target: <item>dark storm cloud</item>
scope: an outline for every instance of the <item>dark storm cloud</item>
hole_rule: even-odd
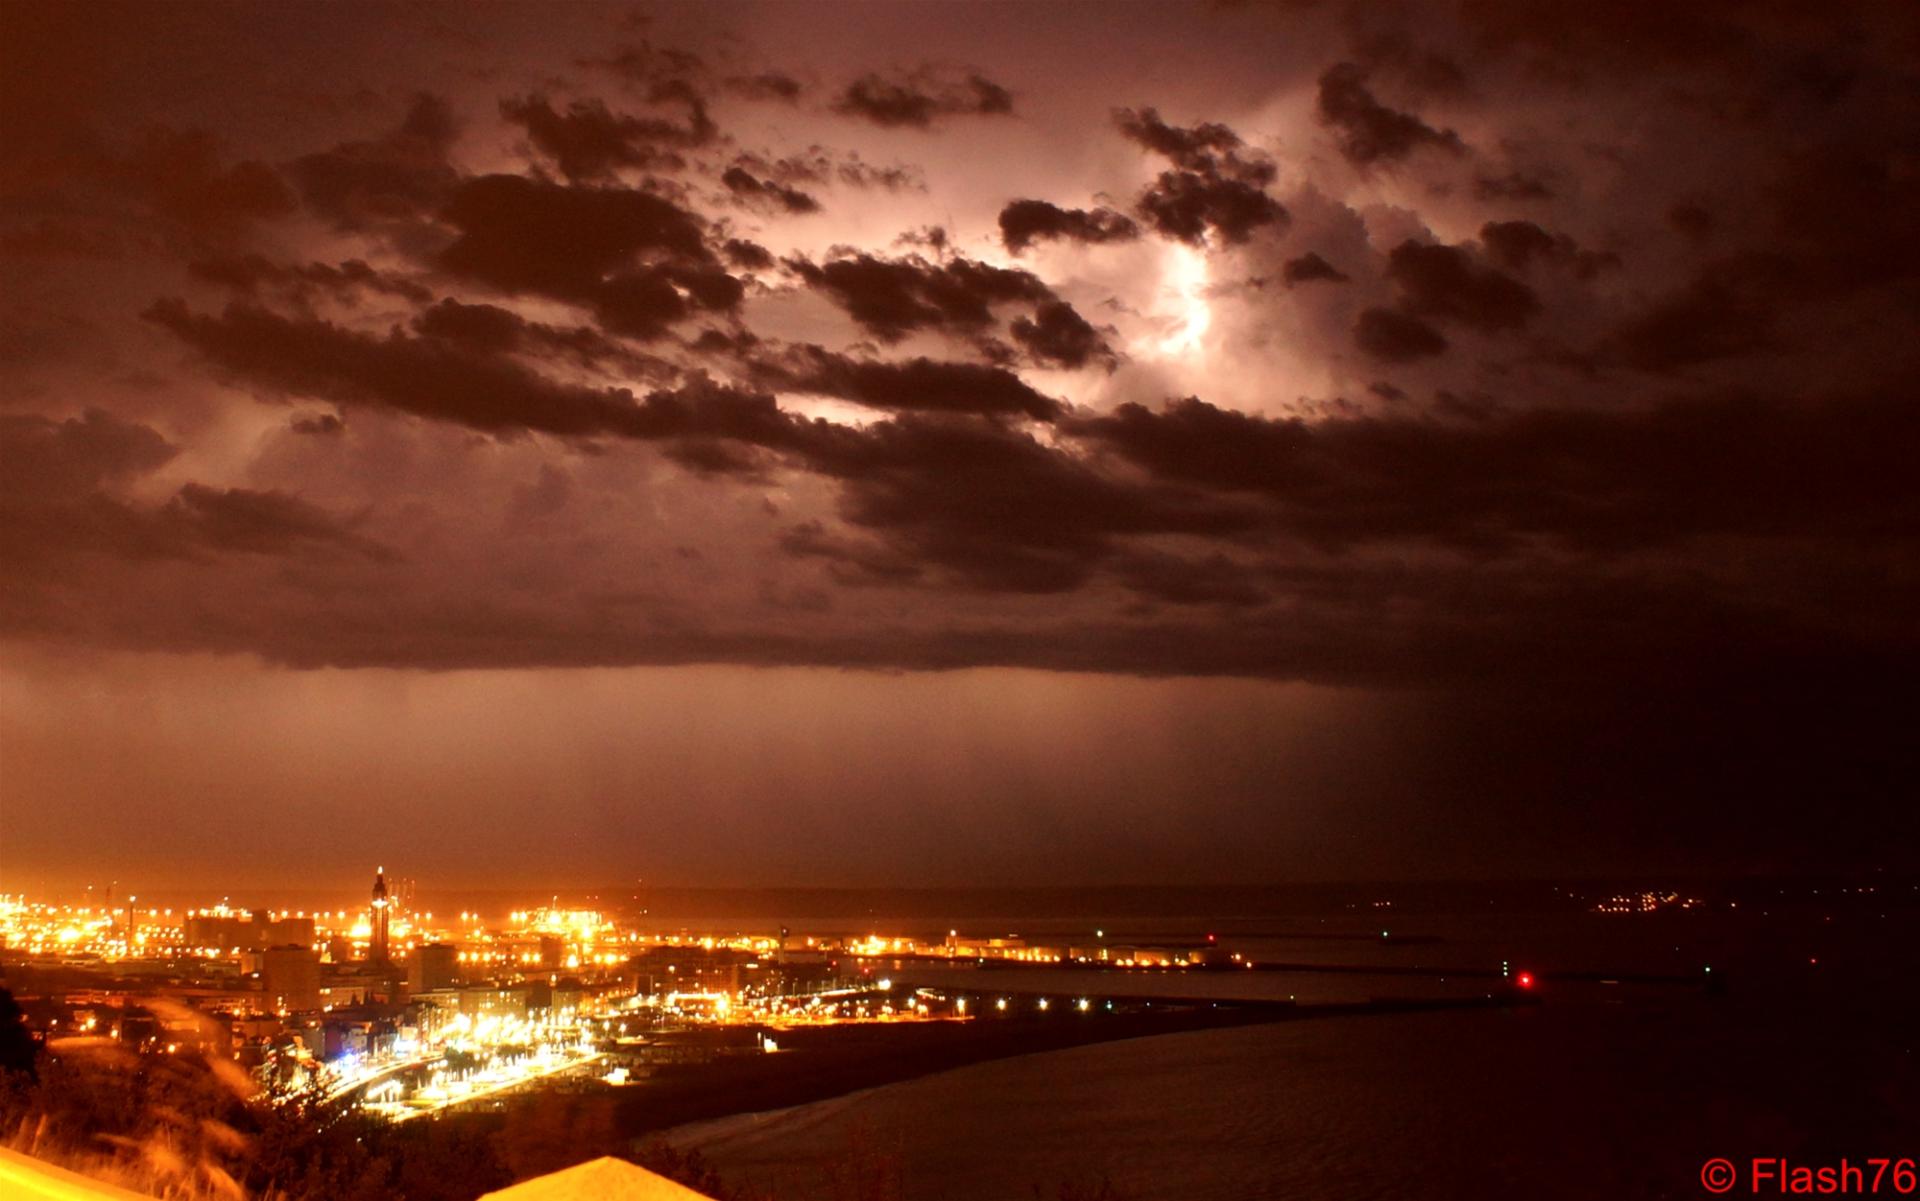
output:
[[[1587,9],[1537,5],[1525,0],[1482,0],[1461,10],[1462,21],[1481,41],[1485,51],[1503,55],[1527,50],[1558,66],[1578,67],[1585,71],[1630,74],[1653,64],[1697,69],[1702,77],[1721,69],[1735,75],[1751,75],[1755,84],[1770,90],[1780,84],[1776,72],[1756,70],[1771,52],[1787,47],[1805,65],[1808,34],[1826,34],[1842,44],[1864,34],[1890,32],[1889,24],[1872,3],[1837,3],[1820,12],[1801,8],[1757,9],[1738,0],[1708,0],[1669,12],[1657,5],[1595,5]]]
[[[188,264],[188,270],[194,277],[254,295],[264,288],[277,289],[298,300],[307,300],[321,291],[350,301],[363,292],[379,293],[419,303],[433,300],[433,291],[416,280],[377,270],[362,260],[346,260],[335,265],[322,263],[293,264],[275,263],[258,254],[200,259]]]
[[[759,448],[730,441],[724,438],[697,434],[689,434],[665,445],[663,453],[672,461],[699,477],[752,482],[770,482],[772,465],[768,455]]]
[[[1785,263],[1773,255],[1757,255],[1713,261],[1702,268],[1693,281],[1623,321],[1604,342],[1597,355],[1602,361],[1614,359],[1643,370],[1663,372],[1718,360],[1741,357],[1774,345],[1774,322],[1783,284],[1794,277]]]
[[[602,326],[611,332],[644,340],[664,337],[672,325],[700,312],[721,313],[733,310],[744,296],[744,284],[718,267],[703,265],[666,264],[643,266],[614,274],[584,293],[571,294],[566,298],[590,304]]]
[[[122,258],[134,251],[152,252],[170,243],[197,250],[212,245],[244,241],[259,227],[296,212],[299,200],[279,170],[257,159],[233,159],[231,148],[207,129],[146,125],[130,132],[74,131],[50,151],[34,152],[35,132],[16,120],[8,126],[10,154],[0,150],[0,193],[10,197],[12,213],[0,235],[0,251],[14,258]],[[61,136],[41,129],[39,137]]]
[[[1480,238],[1491,255],[1505,266],[1512,269],[1524,269],[1534,258],[1552,255],[1557,249],[1557,239],[1535,223],[1523,221],[1488,222],[1481,227]],[[1572,242],[1564,239],[1567,250],[1572,250]]]
[[[377,405],[492,432],[515,434],[531,431],[578,436],[619,432],[638,419],[634,396],[623,390],[593,389],[556,382],[509,359],[436,338],[413,338],[397,332],[379,338],[315,319],[291,319],[252,305],[232,304],[219,316],[195,314],[178,300],[158,302],[144,314],[234,377],[269,392],[329,400],[348,405]]]
[[[1081,368],[1093,363],[1115,364],[1117,356],[1100,332],[1070,306],[1061,301],[1045,301],[1036,307],[1033,317],[1017,317],[1008,328],[1013,338],[1037,362],[1043,365],[1070,368]]]
[[[649,106],[680,110],[684,124],[676,124],[656,118],[617,117],[604,111],[592,112],[583,129],[573,131],[589,135],[591,145],[606,147],[616,140],[625,142],[635,153],[644,145],[691,148],[707,145],[720,135],[709,113],[708,94],[718,86],[739,92],[731,79],[716,80],[702,56],[676,48],[643,45],[624,47],[606,59],[581,59],[577,65],[609,72],[622,82],[629,94]],[[570,106],[570,115],[579,106]]]
[[[421,334],[462,343],[474,350],[512,352],[527,348],[531,341],[550,346],[566,337],[562,331],[529,321],[508,309],[489,304],[473,304],[447,299],[424,310],[413,320],[413,327]],[[590,330],[580,327],[578,334],[593,334]]]
[[[818,264],[798,257],[787,260],[787,266],[811,288],[823,292],[859,324],[885,341],[896,341],[918,330],[943,330],[970,336],[986,332],[995,322],[995,305],[1036,305],[1058,299],[1049,287],[1030,272],[997,267],[959,256],[936,262],[915,254],[890,259],[867,253],[842,254]]]
[[[637,45],[623,46],[607,57],[580,60],[580,65],[606,71],[652,95],[663,91],[670,93],[692,80],[707,75],[707,64],[700,55],[680,47],[656,47],[650,42],[644,41]]]
[[[772,270],[777,260],[765,247],[746,239],[730,238],[721,243],[720,253],[727,262],[740,270]]]
[[[834,105],[835,111],[886,127],[928,128],[939,118],[967,115],[1000,116],[1013,113],[1013,95],[1005,88],[975,72],[956,79],[934,68],[924,68],[904,76],[889,78],[870,73],[853,81],[841,94]]]
[[[790,528],[779,537],[779,549],[792,557],[825,561],[836,582],[851,586],[903,584],[916,580],[924,574],[924,568],[910,556],[869,541],[833,534],[821,521],[808,521]]]
[[[382,562],[393,559],[392,552],[344,527],[337,519],[305,501],[281,492],[233,488],[214,488],[192,483],[183,486],[162,511],[162,520],[175,527],[194,542],[216,551],[273,555],[293,554],[314,547],[344,549]]]
[[[1488,222],[1481,227],[1480,240],[1494,259],[1509,269],[1523,271],[1536,261],[1568,267],[1579,279],[1590,279],[1602,270],[1620,265],[1621,259],[1615,254],[1584,249],[1567,235],[1550,233],[1535,223],[1526,221]]]
[[[1390,309],[1371,307],[1362,311],[1355,323],[1353,332],[1356,345],[1373,357],[1387,362],[1404,363],[1444,353],[1450,344],[1440,332],[1418,318]]]
[[[1131,551],[1116,557],[1111,570],[1126,587],[1146,599],[1176,605],[1219,605],[1249,607],[1266,605],[1274,598],[1270,580],[1261,573],[1218,553],[1199,559],[1152,551]]]
[[[196,317],[177,304],[160,304],[150,315],[232,374],[273,391],[394,409],[504,435],[526,432],[671,441],[671,455],[700,471],[760,474],[765,450],[838,481],[844,518],[974,586],[1021,592],[1078,589],[1115,555],[1117,538],[1162,534],[1221,537],[1263,527],[1328,547],[1407,537],[1481,551],[1541,537],[1590,551],[1696,536],[1803,537],[1839,530],[1891,538],[1920,530],[1920,515],[1899,483],[1917,431],[1896,405],[1846,401],[1813,413],[1761,399],[1698,400],[1620,414],[1528,409],[1455,426],[1424,419],[1275,421],[1186,400],[1159,413],[1132,405],[1069,425],[1073,437],[1111,448],[1162,481],[1148,485],[1105,474],[1020,432],[950,419],[897,418],[855,431],[802,421],[780,411],[770,396],[702,383],[646,396],[560,384],[501,358],[394,333],[383,339],[235,305],[222,318]],[[809,347],[764,369],[778,387],[825,392],[884,408],[1059,416],[1059,410],[1002,370],[963,364],[860,362]],[[1808,472],[1759,504],[1740,484]],[[1262,516],[1234,493],[1257,494],[1278,507]],[[1854,444],[1869,437],[1871,458]]]
[[[1259,418],[1189,398],[1156,411],[1132,404],[1073,424],[1075,432],[1114,448],[1163,479],[1204,487],[1264,494],[1281,503],[1280,521],[1291,533],[1329,544],[1414,537],[1463,546],[1492,546],[1541,537],[1595,552],[1706,536],[1901,539],[1920,531],[1920,498],[1904,485],[1902,464],[1920,445],[1920,415],[1886,397],[1842,398],[1812,407],[1760,396],[1702,396],[1632,411],[1530,409],[1466,423],[1443,423],[1422,417],[1307,420]],[[1751,492],[1757,480],[1769,481],[1764,498]]]
[[[660,195],[636,189],[569,186],[504,175],[489,175],[465,181],[441,214],[460,234],[438,257],[441,267],[509,292],[530,292],[589,306],[609,331],[641,338],[660,338],[672,324],[700,312],[726,312],[739,305],[745,287],[718,266],[704,240],[704,221]]]
[[[1164,157],[1184,171],[1203,176],[1237,179],[1260,187],[1272,183],[1278,174],[1275,165],[1264,156],[1249,151],[1237,132],[1219,123],[1205,123],[1185,128],[1167,124],[1154,108],[1114,110],[1114,122],[1122,134],[1141,146]]]
[[[464,181],[445,208],[444,217],[460,234],[441,256],[445,267],[504,288],[566,296],[588,292],[642,254],[682,263],[701,264],[710,261],[701,219],[669,200],[646,191],[613,187],[576,187],[508,175],[487,175]]]
[[[1484,201],[1513,200],[1542,201],[1552,199],[1555,194],[1545,180],[1517,171],[1498,176],[1477,176],[1474,181],[1473,190],[1476,198]]]
[[[79,417],[57,421],[37,414],[0,413],[0,449],[4,449],[6,470],[0,473],[0,497],[10,501],[69,499],[118,485],[158,468],[174,458],[179,450],[152,428],[128,421],[102,410],[92,408]]]
[[[1350,277],[1339,270],[1316,252],[1309,253],[1289,260],[1283,265],[1282,276],[1288,286],[1317,281],[1336,283],[1350,282]]]
[[[1017,593],[1064,593],[1086,584],[1123,536],[1161,533],[1216,534],[1246,528],[1252,519],[1240,503],[1201,495],[1181,486],[1122,482],[1046,445],[1022,429],[970,420],[907,415],[879,424],[812,455],[811,466],[841,482],[840,509],[845,521],[881,536],[887,545],[972,587]]]
[[[744,201],[792,214],[806,214],[820,211],[821,205],[814,197],[798,189],[776,181],[759,179],[740,167],[734,165],[722,174],[722,182],[734,196]]]
[[[1369,70],[1389,72],[1419,93],[1437,95],[1460,95],[1468,90],[1467,76],[1461,64],[1454,57],[1419,47],[1412,36],[1402,31],[1378,31],[1357,40],[1354,49],[1356,58]]]
[[[1703,205],[1682,202],[1669,207],[1667,214],[1667,222],[1671,227],[1691,240],[1698,242],[1706,240],[1712,233],[1716,223],[1712,213]]]
[[[380,223],[411,220],[433,211],[447,196],[459,177],[446,158],[459,130],[448,104],[438,96],[418,95],[399,127],[381,139],[343,143],[332,149],[296,158],[287,168],[308,207],[343,228],[356,229]]]
[[[918,168],[901,164],[884,167],[868,164],[856,152],[834,153],[814,144],[803,151],[776,156],[748,153],[736,156],[733,165],[768,179],[791,185],[836,183],[856,188],[888,191],[925,190],[924,178]]]
[[[193,314],[179,301],[162,301],[144,314],[235,378],[267,393],[329,400],[342,405],[385,408],[509,438],[535,432],[564,437],[609,436],[645,440],[719,438],[774,448],[802,443],[807,426],[779,410],[772,398],[695,380],[675,390],[657,390],[639,398],[626,388],[592,388],[555,381],[512,359],[442,338],[413,338],[394,330],[384,338],[355,332],[324,321],[290,319],[252,306],[232,305],[219,317]]]
[[[1003,368],[973,363],[935,361],[922,357],[901,361],[860,360],[833,353],[815,345],[794,346],[780,355],[755,358],[750,367],[757,381],[766,387],[786,391],[834,396],[882,410],[1024,415],[1042,421],[1052,421],[1064,411],[1060,402],[1040,393]]]
[[[1464,247],[1426,244],[1409,241],[1396,246],[1389,255],[1388,275],[1399,287],[1403,306],[1411,314],[1456,322],[1488,334],[1520,327],[1541,310],[1539,300],[1530,288],[1502,272],[1480,265]]]
[[[1239,136],[1226,126],[1211,122],[1185,128],[1168,125],[1153,108],[1114,110],[1114,122],[1123,134],[1145,148],[1170,160],[1179,170],[1163,171],[1137,201],[1136,211],[1148,226],[1161,234],[1197,246],[1203,245],[1209,232],[1228,244],[1245,242],[1256,228],[1285,225],[1290,215],[1263,189],[1277,177],[1277,169],[1266,156],[1248,151]]]
[[[1102,243],[1128,241],[1138,238],[1139,228],[1132,219],[1109,208],[1066,209],[1041,200],[1023,199],[1010,202],[1001,210],[998,221],[1003,242],[1009,252],[1017,255],[1038,240],[1064,239],[1086,243]]]
[[[312,416],[295,418],[288,426],[294,433],[309,436],[329,437],[344,433],[346,428],[345,422],[339,415],[332,413],[325,413]]]
[[[852,187],[881,189],[890,192],[907,191],[926,191],[926,184],[921,169],[908,165],[896,164],[884,167],[866,163],[856,154],[848,154],[833,167],[832,177],[842,183]]]
[[[178,558],[225,553],[286,555],[316,548],[344,550],[377,560],[391,558],[388,550],[356,534],[331,515],[281,491],[214,487],[188,482],[159,507],[143,506],[120,494],[127,485],[174,460],[178,450],[153,429],[97,409],[60,421],[34,414],[0,414],[0,449],[7,469],[0,478],[0,558],[35,577],[74,568],[77,557],[98,555],[132,560]]]
[[[459,343],[476,352],[516,353],[535,357],[551,355],[587,366],[620,371],[644,377],[658,377],[672,371],[663,361],[644,355],[588,326],[558,326],[529,320],[519,314],[496,305],[465,303],[447,298],[415,315],[412,328],[424,335]]]
[[[1228,243],[1244,242],[1259,227],[1284,223],[1288,216],[1285,209],[1257,186],[1237,179],[1226,179],[1187,172],[1163,172],[1141,197],[1136,210],[1149,225],[1162,234],[1196,246],[1202,245],[1209,230]]]
[[[768,71],[750,75],[731,76],[723,81],[723,86],[733,93],[748,99],[779,101],[789,103],[797,101],[804,89],[799,81],[788,75],[775,71]]]
[[[1909,282],[1920,276],[1920,172],[1912,168],[1920,143],[1911,131],[1920,123],[1920,87],[1907,80],[1890,95],[1855,107],[1843,135],[1784,158],[1765,194],[1779,242],[1769,249],[1791,256],[1806,274],[1805,286],[1843,290]]]
[[[6,529],[0,536],[0,558],[32,579],[81,579],[102,560],[136,564],[158,560],[201,560],[222,555],[299,556],[341,554],[381,564],[397,561],[391,549],[359,535],[335,517],[297,498],[280,492],[186,484],[165,505],[150,507],[99,492],[70,501],[15,505],[0,503]]]
[[[106,177],[145,196],[159,213],[194,231],[221,232],[252,222],[284,216],[296,207],[296,198],[275,169],[257,160],[223,164],[218,140],[204,130],[176,131],[158,127],[139,134],[124,157],[103,164]]]
[[[1338,132],[1341,153],[1352,163],[1363,166],[1400,161],[1421,147],[1432,147],[1457,155],[1465,148],[1453,130],[1436,130],[1417,117],[1384,106],[1367,87],[1367,71],[1356,63],[1342,63],[1327,70],[1320,78],[1317,107],[1320,120]]]
[[[612,178],[619,167],[674,171],[686,166],[680,150],[702,146],[713,140],[717,131],[701,105],[694,108],[685,127],[665,120],[613,113],[601,99],[572,100],[564,111],[556,111],[547,97],[538,95],[501,101],[500,110],[504,118],[524,128],[531,144],[550,159],[568,179],[578,182],[602,181]]]
[[[1759,623],[1727,598],[1701,589],[1634,587],[1590,577],[1480,573],[1384,574],[1361,587],[1358,572],[1335,575],[1345,585],[1303,598],[1286,614],[1244,608],[1222,615],[1215,602],[1091,619],[1052,629],[1035,622],[980,620],[957,624],[938,636],[885,624],[851,634],[835,628],[803,632],[781,627],[714,629],[690,624],[589,626],[606,613],[511,610],[490,602],[458,606],[401,596],[378,612],[305,604],[250,627],[211,622],[175,641],[250,653],[293,667],[395,667],[428,670],[737,663],[944,671],[992,664],[1107,674],[1323,680],[1372,687],[1471,685],[1484,721],[1525,720],[1526,705],[1504,713],[1499,703],[1568,687],[1588,689],[1585,717],[1631,695],[1632,680],[1648,671],[1692,677],[1687,703],[1672,711],[1734,758],[1763,752],[1745,744],[1747,726],[1700,722],[1721,704],[1792,696],[1782,678],[1739,677],[1728,666],[1743,638],[1749,661],[1762,660],[1828,698],[1847,698],[1846,713],[1885,726],[1891,719],[1850,699],[1863,684],[1875,696],[1895,696],[1891,678],[1920,658],[1909,645],[1872,664],[1857,637],[1828,643],[1823,672],[1818,641]],[[51,636],[72,636],[57,614],[24,612],[17,604],[6,611],[17,630],[27,622]],[[1486,800],[1482,772],[1462,781],[1461,796]],[[1780,712],[1821,716],[1804,695]],[[1505,743],[1506,753],[1541,751],[1518,737]],[[1058,600],[1043,587],[1029,589],[1038,605]],[[1443,599],[1410,609],[1411,593]],[[1889,744],[1863,739],[1863,752],[1879,746],[1878,766]]]

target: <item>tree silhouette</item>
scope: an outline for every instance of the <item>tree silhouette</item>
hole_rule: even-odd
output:
[[[26,1025],[25,1015],[9,990],[0,986],[0,1073],[21,1072],[31,1076],[35,1075],[38,1048]]]

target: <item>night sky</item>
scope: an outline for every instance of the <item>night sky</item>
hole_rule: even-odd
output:
[[[0,889],[109,879],[225,890],[362,879],[375,863],[437,885],[1138,883],[1748,872],[1911,865],[1920,860],[1915,666],[1920,660],[1920,19],[1911,5],[1465,3],[338,6],[6,3],[0,42]]]

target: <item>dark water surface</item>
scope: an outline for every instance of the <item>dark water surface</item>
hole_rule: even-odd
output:
[[[1695,1003],[1630,1011],[1581,1006],[1329,1020],[1159,1037],[994,1062],[795,1109],[684,1128],[674,1141],[697,1147],[732,1177],[791,1187],[812,1177],[810,1166],[840,1156],[858,1132],[900,1157],[912,1196],[930,1201],[1027,1197],[1035,1187],[1107,1178],[1129,1198],[1694,1197],[1703,1160],[1764,1154],[1809,1160],[1920,1153],[1915,1115],[1862,1093],[1893,1087],[1902,1073],[1912,1103],[1912,1062],[1874,1067],[1886,1044],[1836,1030],[1808,1032],[1731,1023],[1712,1007]]]
[[[916,1201],[981,1201],[1056,1196],[1062,1183],[1108,1180],[1125,1199],[1568,1198],[1701,1198],[1704,1161],[1722,1155],[1742,1165],[1737,1195],[1750,1195],[1746,1164],[1759,1155],[1814,1165],[1920,1154],[1920,942],[1909,918],[1827,920],[1815,911],[1786,920],[1685,915],[1608,919],[1576,914],[1531,918],[1436,917],[1423,923],[1438,941],[1400,944],[1344,938],[1362,923],[1342,920],[1334,938],[1266,928],[1233,936],[1265,957],[1301,962],[1483,967],[1516,957],[1546,968],[1538,1007],[1337,1018],[1139,1039],[987,1063],[796,1108],[679,1128],[672,1141],[701,1150],[729,1176],[804,1197],[821,1170],[862,1139],[896,1158]],[[1242,976],[1129,977],[1128,989],[1315,999],[1450,993],[1463,982],[1391,975],[1251,973]],[[980,972],[906,964],[895,975],[965,987],[1114,991],[1113,972]],[[1605,984],[1607,970],[1703,976],[1711,965],[1730,983],[1724,994],[1693,984]],[[1595,979],[1555,979],[1551,971],[1593,970]]]

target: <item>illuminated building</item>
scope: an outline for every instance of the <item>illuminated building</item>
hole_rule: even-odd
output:
[[[222,906],[188,914],[182,923],[187,946],[223,951],[242,950],[263,950],[270,947],[291,944],[310,946],[316,941],[315,919],[303,915],[297,917],[283,913],[277,918],[267,911],[255,910],[249,913],[233,912]]]
[[[628,968],[632,972],[636,991],[648,995],[661,995],[674,992],[739,993],[743,982],[743,969],[749,965],[758,966],[758,957],[751,952],[722,947],[652,947],[641,949],[630,958]]]
[[[459,981],[458,954],[456,947],[447,943],[428,943],[418,947],[413,956],[409,974],[410,987],[414,992],[447,989]]]
[[[297,1011],[318,1009],[321,1005],[321,995],[318,953],[309,946],[283,945],[268,948],[264,954],[262,969],[263,997],[266,1008],[278,1011]]]
[[[383,867],[377,869],[372,891],[370,922],[370,938],[367,958],[369,963],[382,964],[389,962],[389,940],[390,906],[388,890]]]

